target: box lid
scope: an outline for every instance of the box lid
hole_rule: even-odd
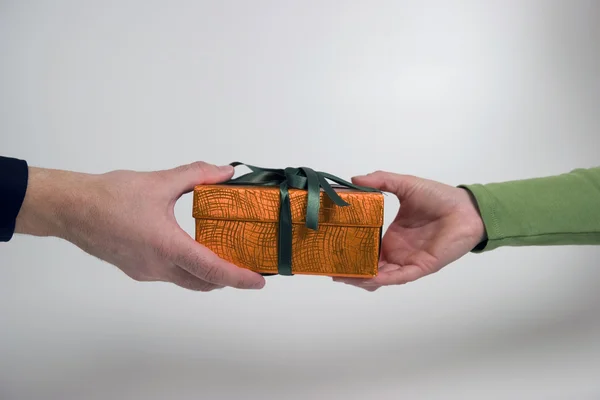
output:
[[[194,219],[214,219],[248,221],[265,222],[279,222],[280,198],[279,187],[273,186],[203,185],[194,187],[193,215]],[[336,206],[322,190],[320,198],[319,224],[381,227],[383,223],[383,194],[376,192],[364,192],[351,189],[335,187],[336,191],[343,200],[351,205],[344,207]],[[305,224],[307,196],[306,190],[289,189],[292,219],[293,224]]]

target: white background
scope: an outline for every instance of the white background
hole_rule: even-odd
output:
[[[222,164],[237,160],[270,167],[306,165],[345,177],[381,169],[424,176],[451,184],[497,181],[553,174],[600,164],[600,3],[593,1],[243,1],[4,1],[0,1],[0,154],[28,159],[31,165],[91,172],[125,169],[154,170],[199,160]],[[272,277],[261,292],[227,290],[208,294],[189,292],[170,285],[136,283],[114,268],[59,240],[21,237],[0,246],[0,399],[217,399],[234,398],[281,399],[338,398],[584,399],[600,397],[600,248],[587,247],[501,249],[482,255],[469,255],[436,274],[411,284],[370,293],[317,277]],[[177,219],[190,234],[194,233],[189,194],[177,204]],[[397,213],[397,200],[386,198],[386,223]]]

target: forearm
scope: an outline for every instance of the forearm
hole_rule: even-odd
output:
[[[499,183],[464,185],[474,195],[486,228],[487,240],[475,249],[476,252],[487,251],[503,246],[575,245],[600,244],[600,168],[580,169],[562,175]]]
[[[89,186],[94,182],[94,175],[64,171],[31,167],[23,160],[0,156],[0,241],[6,242],[12,239],[14,233],[28,234],[38,236],[55,236],[64,238],[68,230],[68,225],[76,220],[75,216],[80,215],[85,211],[86,198],[90,196]]]
[[[87,181],[89,181],[90,175],[66,171],[29,167],[29,176],[26,194],[16,221],[15,233],[27,234],[37,236],[49,236],[64,237],[73,214],[81,208],[86,194],[85,189]]]

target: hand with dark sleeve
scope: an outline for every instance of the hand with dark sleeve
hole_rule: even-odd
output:
[[[228,286],[244,289],[261,289],[266,282],[261,275],[226,262],[198,243],[179,226],[174,215],[174,205],[182,195],[191,191],[195,185],[220,183],[231,178],[234,172],[231,166],[218,167],[210,164],[198,162],[168,170],[151,172],[117,171],[97,175],[30,167],[25,161],[2,157],[0,161],[0,240],[10,241],[14,233],[58,237],[69,241],[88,253],[116,266],[133,279],[140,281],[166,281],[192,290],[207,291]]]

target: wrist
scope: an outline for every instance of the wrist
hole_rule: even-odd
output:
[[[84,197],[85,191],[82,184],[87,175],[73,172],[30,167],[28,185],[22,206],[17,217],[15,232],[37,236],[51,236],[64,238],[69,224],[77,210],[81,207]]]
[[[459,188],[468,196],[468,201],[465,201],[464,213],[465,213],[468,226],[471,228],[471,233],[473,237],[477,242],[478,245],[485,242],[487,239],[487,234],[485,224],[480,211],[479,206],[475,197],[471,191],[464,187]]]

